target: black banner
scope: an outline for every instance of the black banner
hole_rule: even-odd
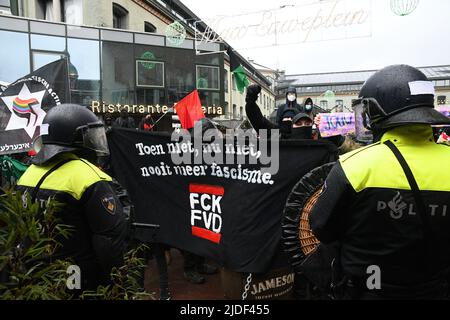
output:
[[[31,149],[33,140],[40,135],[41,131],[45,133],[45,129],[40,126],[47,112],[52,107],[64,103],[69,102],[69,90],[67,66],[67,59],[62,59],[46,65],[9,85],[0,94],[0,154],[10,154],[14,153],[25,152]]]
[[[275,160],[268,164],[261,145],[267,141],[260,140],[257,146],[248,142],[217,140],[210,144],[201,144],[194,140],[182,143],[172,142],[169,134],[149,133],[124,129],[113,129],[108,136],[111,153],[111,162],[115,177],[129,192],[136,209],[136,223],[160,225],[159,229],[138,228],[137,237],[142,240],[152,242],[160,242],[213,259],[232,270],[239,272],[266,272],[280,246],[282,213],[288,194],[301,177],[314,168],[328,162],[336,160],[337,151],[335,146],[325,141],[281,141],[279,151],[279,168],[277,173],[273,174],[263,171],[273,165]],[[257,163],[247,164],[220,164],[220,157],[246,155],[248,160],[252,158]],[[194,164],[174,164],[173,155],[203,155],[204,159]],[[207,164],[206,158],[216,156],[214,164]],[[273,159],[278,150],[269,152]]]

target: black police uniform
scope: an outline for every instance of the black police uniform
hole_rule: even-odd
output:
[[[71,226],[72,230],[68,239],[62,238],[56,239],[63,245],[53,258],[72,259],[80,268],[82,290],[95,289],[98,284],[107,284],[110,280],[110,274],[112,267],[121,265],[125,248],[125,239],[127,232],[127,225],[122,206],[113,190],[110,177],[86,159],[93,161],[99,156],[107,156],[109,152],[103,123],[88,108],[73,104],[63,104],[50,109],[43,120],[43,124],[48,126],[48,130],[33,144],[38,152],[32,160],[33,165],[28,168],[18,182],[18,190],[35,198],[43,209],[47,200],[53,196],[62,206],[55,216],[60,218],[60,223]]]
[[[55,158],[41,166],[33,165],[23,174],[18,183],[17,190],[21,191],[23,195],[27,194],[31,195],[40,179],[52,168],[62,161],[68,161],[47,176],[38,190],[36,198],[43,207],[48,199],[52,197],[63,205],[56,215],[60,222],[73,227],[68,240],[62,237],[57,240],[63,245],[52,258],[57,259],[71,258],[80,268],[82,289],[92,289],[101,284],[109,283],[111,269],[115,266],[120,266],[123,258],[127,228],[122,207],[111,186],[112,179],[106,174],[89,162],[70,153],[66,153]]]
[[[359,94],[375,135],[380,141],[372,145],[343,155],[331,171],[310,216],[311,229],[322,243],[340,242],[339,260],[343,278],[347,280],[346,294],[352,298],[362,299],[367,298],[399,299],[408,298],[443,298],[445,293],[447,270],[450,266],[450,171],[443,169],[442,164],[450,159],[450,146],[435,144],[430,124],[446,123],[450,121],[434,110],[432,89],[425,76],[415,68],[403,65],[388,67],[380,71],[367,81]],[[409,167],[417,184],[417,189],[408,179],[407,171],[392,149],[397,149]],[[378,269],[380,285],[366,283],[373,280]]]

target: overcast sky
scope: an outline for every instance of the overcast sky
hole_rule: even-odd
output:
[[[419,66],[428,66],[450,64],[450,0],[391,0],[399,2],[409,2],[418,1],[418,7],[408,16],[398,16],[391,11],[390,0],[344,0],[335,8],[333,0],[301,0],[182,0],[197,16],[208,21],[215,21],[214,27],[220,34],[222,30],[225,39],[245,57],[266,66],[286,70],[287,74],[377,69],[390,64],[403,63]],[[284,25],[284,30],[277,30],[277,34],[269,31],[275,20],[280,27],[283,21],[298,21],[300,28],[289,32],[289,24]],[[241,33],[241,37],[232,34],[230,27],[246,26]],[[308,33],[313,20],[316,24],[316,29]],[[322,16],[328,20],[320,24]],[[348,20],[342,19],[350,12]],[[347,27],[341,26],[347,21]]]

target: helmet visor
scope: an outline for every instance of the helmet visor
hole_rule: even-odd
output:
[[[355,128],[356,140],[360,142],[364,142],[365,143],[373,141],[373,135],[369,125],[369,121],[365,106],[362,101],[362,99],[357,99],[352,103],[352,107],[354,111],[355,117]]]
[[[93,125],[89,125],[82,128],[83,146],[84,148],[92,150],[96,152],[100,156],[104,156],[109,155],[109,151],[106,134],[105,129],[102,124],[97,124]]]
[[[43,146],[43,143],[42,136],[38,136],[33,142],[33,146],[32,147],[35,152],[38,153],[42,150]]]

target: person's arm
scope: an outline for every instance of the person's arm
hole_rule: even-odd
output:
[[[312,210],[309,218],[311,227],[314,234],[320,241],[326,244],[337,240],[341,237],[343,228],[344,216],[347,211],[346,208],[356,193],[349,181],[348,181],[339,161],[333,167],[328,176],[323,187],[324,188]]]
[[[266,129],[278,129],[278,126],[267,119],[263,116],[259,107],[256,102],[258,95],[261,91],[261,87],[258,85],[250,85],[247,89],[246,101],[246,105],[245,107],[247,116],[252,125],[255,130]]]
[[[121,266],[123,262],[123,257],[126,245],[125,240],[128,230],[122,206],[111,186],[110,182],[104,181],[100,181],[89,187],[84,193],[81,200],[84,206],[86,216],[89,227],[92,233],[92,244],[98,260],[105,275],[109,275],[112,268]]]

